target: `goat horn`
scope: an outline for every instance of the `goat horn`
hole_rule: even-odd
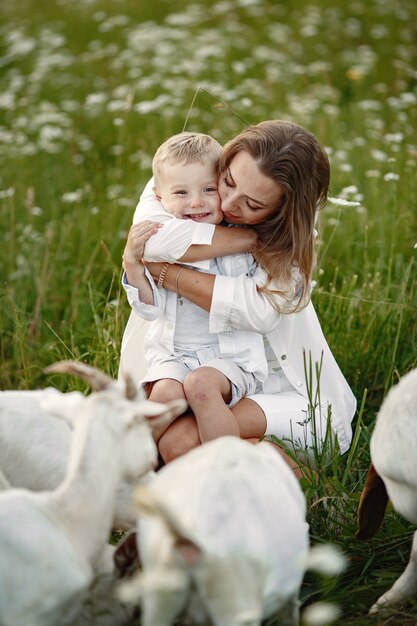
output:
[[[106,389],[113,383],[112,379],[98,369],[77,361],[71,361],[63,360],[55,363],[44,369],[44,373],[66,373],[74,375],[88,382],[91,387],[94,391],[100,391]]]
[[[137,394],[137,388],[132,378],[129,374],[125,372],[123,375],[123,377],[125,384],[125,395],[128,400],[133,400],[136,398]]]

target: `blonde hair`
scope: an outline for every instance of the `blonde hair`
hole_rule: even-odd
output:
[[[255,254],[257,260],[267,273],[268,277],[266,284],[261,288],[277,309],[281,310],[273,295],[285,296],[287,300],[296,301],[293,307],[284,307],[288,313],[301,309],[308,303],[310,288],[309,284],[315,263],[314,240],[314,228],[317,212],[325,203],[327,197],[330,174],[329,161],[323,148],[315,136],[304,128],[294,123],[280,120],[271,120],[246,128],[236,137],[226,144],[219,161],[219,172],[225,172],[238,152],[247,151],[256,162],[260,172],[279,184],[283,194],[277,201],[276,212],[261,223],[253,226],[257,233],[259,242]],[[300,280],[295,293],[288,295],[288,290],[284,287],[291,284],[294,268],[299,268]]]
[[[182,163],[186,164],[193,163],[200,163],[203,165],[212,163],[217,171],[219,158],[222,151],[222,146],[213,138],[207,134],[184,131],[171,137],[159,146],[154,156],[152,163],[152,168],[155,184],[161,175],[165,164]]]

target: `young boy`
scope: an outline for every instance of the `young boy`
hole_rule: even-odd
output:
[[[173,291],[163,289],[164,268],[160,275],[156,290],[155,284],[141,261],[145,243],[155,227],[143,222],[132,227],[124,250],[123,263],[125,271],[124,284],[131,307],[144,319],[154,320],[145,338],[145,356],[147,372],[142,384],[150,389],[149,400],[164,402],[177,398],[185,398],[195,415],[201,443],[225,435],[240,435],[238,426],[230,407],[243,397],[260,389],[268,374],[267,364],[262,335],[247,331],[233,331],[215,334],[209,332],[209,313]],[[218,225],[223,219],[217,187],[217,163],[222,148],[214,139],[205,134],[184,132],[170,138],[159,147],[153,159],[154,193],[167,212],[179,219]],[[211,260],[208,269],[210,273],[236,276],[254,271],[255,263],[251,254],[240,254]],[[167,426],[154,435],[157,441]],[[180,273],[181,269],[177,272],[177,285]]]

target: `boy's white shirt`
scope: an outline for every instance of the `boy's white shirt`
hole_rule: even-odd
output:
[[[279,314],[266,295],[256,289],[265,283],[266,275],[262,268],[257,267],[251,276],[216,276],[210,312],[210,332],[225,332],[233,330],[245,330],[257,332],[266,336],[283,371],[295,389],[308,400],[312,398],[315,406],[326,413],[331,405],[331,424],[338,437],[339,446],[342,453],[348,449],[352,436],[351,422],[356,411],[356,399],[336,362],[324,336],[312,302],[299,312],[287,314]],[[169,238],[163,233],[165,226],[147,242],[147,247],[152,240],[151,252],[144,256],[149,260],[165,260],[173,262],[180,258],[195,240],[201,237],[205,240],[199,243],[211,243],[206,240],[207,229],[196,228],[211,225],[180,220],[173,223],[173,215],[166,219],[167,214],[153,194],[153,204],[148,204],[142,215],[141,201],[148,198],[153,185],[151,180],[144,190],[135,212],[134,221],[151,220],[163,221],[174,234],[175,242],[175,252],[168,252]],[[143,344],[141,340],[144,335],[143,321],[132,311],[122,341],[119,375],[128,370],[138,381],[144,374]],[[306,387],[305,360],[308,370],[310,357],[313,365],[311,391]],[[318,397],[317,388],[316,363],[321,364]],[[271,404],[275,400],[271,394]]]

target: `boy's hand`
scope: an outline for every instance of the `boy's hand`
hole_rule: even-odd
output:
[[[130,229],[123,255],[123,266],[126,271],[128,265],[129,266],[136,265],[141,263],[144,252],[145,243],[152,235],[156,234],[161,225],[157,222],[145,221],[133,225]]]

